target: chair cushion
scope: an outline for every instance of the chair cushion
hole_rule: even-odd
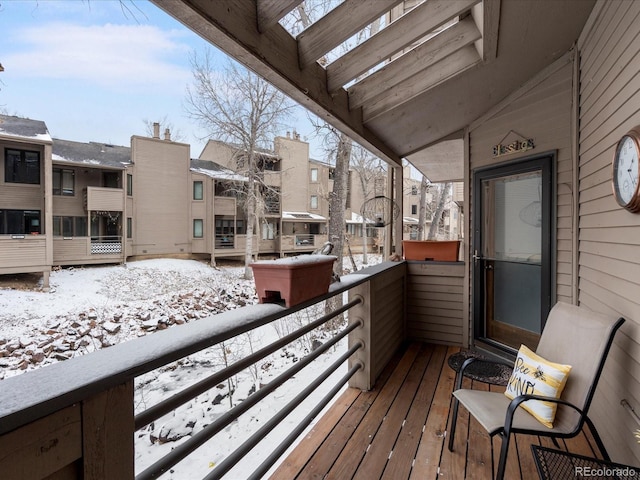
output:
[[[571,366],[551,362],[539,356],[524,345],[521,346],[514,364],[514,369],[505,391],[505,395],[511,399],[523,394],[531,394],[555,398],[559,398],[565,386]],[[528,400],[520,405],[545,426],[552,429],[557,407],[557,403],[535,400]]]

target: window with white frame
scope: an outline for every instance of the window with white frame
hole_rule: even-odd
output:
[[[312,168],[310,172],[311,174],[311,182],[318,182],[318,169],[316,168]]]
[[[310,208],[313,209],[318,209],[318,196],[316,195],[312,195],[310,198]]]

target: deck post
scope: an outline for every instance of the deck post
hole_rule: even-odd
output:
[[[372,309],[371,282],[369,281],[358,286],[349,291],[349,301],[359,298],[363,301],[352,308],[349,314],[350,323],[361,321],[361,326],[349,334],[348,342],[349,348],[361,341],[364,347],[358,350],[349,360],[349,368],[359,362],[363,366],[349,381],[349,386],[355,388],[367,391],[371,389],[375,380],[372,376],[372,361],[371,357],[372,353],[371,332],[372,325],[371,316]]]
[[[84,480],[113,479],[125,480],[134,478],[134,417],[133,380],[104,391],[82,402],[83,460]]]

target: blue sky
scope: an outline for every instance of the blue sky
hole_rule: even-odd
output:
[[[143,0],[0,0],[0,30],[2,34],[0,49],[0,61],[5,71],[0,73],[0,112],[45,121],[52,137],[83,142],[94,141],[129,146],[131,135],[147,135],[146,121],[168,121],[182,137],[181,141],[192,144],[191,155],[197,158],[204,144],[199,138],[206,134],[184,112],[183,103],[186,86],[191,80],[189,56],[193,50],[203,51],[208,43],[153,5]],[[303,138],[311,139],[312,129],[302,112],[292,123]],[[222,67],[226,60],[223,53],[212,47]],[[312,156],[321,160],[321,155],[312,149]]]

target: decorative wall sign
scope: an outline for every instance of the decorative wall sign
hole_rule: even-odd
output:
[[[493,156],[494,158],[515,153],[521,153],[532,149],[535,147],[533,139],[524,137],[511,129],[500,142],[493,147]],[[512,134],[516,135],[518,138],[507,143],[504,141]]]

